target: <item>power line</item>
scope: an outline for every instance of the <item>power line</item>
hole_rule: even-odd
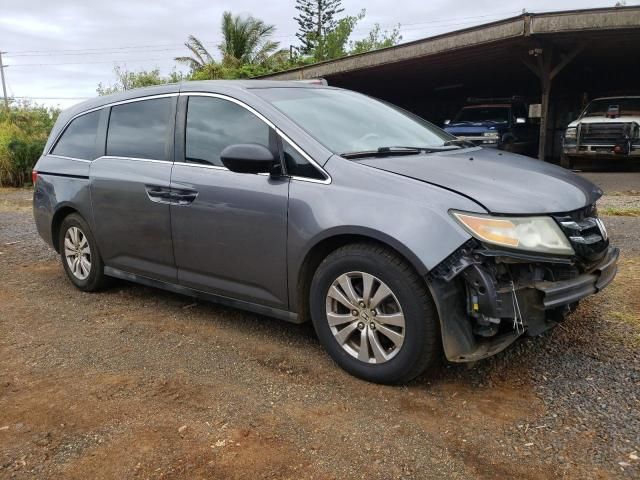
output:
[[[40,63],[33,63],[11,64],[15,67],[30,67],[53,66],[76,65],[101,64],[114,63],[140,62],[153,61],[168,61],[173,59],[165,57],[152,57],[150,58],[139,58],[115,59],[92,61],[70,62]],[[438,26],[446,26],[467,25],[474,22],[464,22],[460,23],[443,25]],[[412,30],[422,30],[423,28],[408,28],[403,31]],[[144,52],[135,52],[139,54]],[[171,48],[164,51],[172,50]]]
[[[70,62],[48,63],[35,63],[13,64],[10,66],[15,67],[25,67],[48,66],[80,65],[94,64],[117,63],[137,62],[152,61],[162,60],[167,61],[173,61],[173,58],[161,57],[155,57],[151,58],[129,59],[117,59],[98,61]]]
[[[73,56],[96,55],[101,55],[116,54],[129,53],[126,51],[96,51],[92,52],[86,52],[64,53],[21,54],[12,54],[8,55],[12,58],[21,57],[31,57],[54,56]],[[183,50],[187,47],[183,44],[181,46],[177,46],[169,48],[159,47],[150,47],[143,51],[150,52],[157,52],[168,51]],[[142,52],[130,52],[133,53],[144,53]]]
[[[156,51],[169,51],[184,48],[184,44],[167,43],[163,44],[134,45],[111,47],[101,47],[81,49],[39,50],[26,50],[11,52],[7,52],[8,56],[15,57],[48,56],[55,54],[62,56],[73,55],[91,55],[100,54],[108,52],[115,53],[120,53],[124,50],[149,49]],[[462,20],[480,19],[492,17],[497,17],[519,13],[520,11],[505,12],[472,16],[432,20],[405,24],[401,24],[401,30],[414,30],[422,28],[406,28],[409,27],[416,27],[421,25],[448,26],[462,25],[471,23],[475,23],[476,20],[465,22],[458,22]],[[362,26],[354,29],[352,33],[356,33],[370,30],[372,26],[366,27]],[[295,38],[295,34],[284,34],[282,35],[274,35],[270,38]],[[380,28],[391,28],[397,26],[399,22],[381,25]],[[218,43],[214,41],[204,41],[202,44],[214,46]],[[451,21],[455,19],[455,23],[446,23]]]

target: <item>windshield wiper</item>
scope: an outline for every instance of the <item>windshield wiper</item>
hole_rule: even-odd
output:
[[[450,146],[456,146],[462,148],[472,148],[477,146],[474,143],[467,140],[461,139],[455,139],[444,142],[443,146],[447,147]]]
[[[395,155],[413,155],[423,153],[432,153],[451,150],[451,147],[456,145],[447,145],[446,143],[440,147],[424,147],[402,146],[390,146],[380,147],[375,150],[348,152],[339,154],[344,158],[350,159],[372,157],[379,157]]]

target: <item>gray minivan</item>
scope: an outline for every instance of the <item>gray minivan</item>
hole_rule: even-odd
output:
[[[296,322],[312,321],[322,345],[342,368],[361,378],[380,383],[407,382],[444,356],[452,362],[476,361],[501,351],[523,334],[537,335],[562,321],[581,299],[606,287],[617,273],[618,249],[609,245],[607,233],[595,210],[600,188],[562,168],[528,158],[465,143],[409,112],[352,91],[296,82],[256,81],[214,81],[186,83],[134,90],[81,103],[62,113],[34,170],[34,216],[40,236],[58,251],[69,280],[82,291],[99,291],[112,276]]]

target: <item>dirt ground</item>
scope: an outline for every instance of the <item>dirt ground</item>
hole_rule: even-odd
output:
[[[0,198],[0,478],[15,478],[324,479],[454,478],[459,479],[639,478],[640,474],[640,360],[640,218],[605,217],[613,243],[623,245],[619,276],[610,288],[584,302],[566,322],[544,336],[522,340],[504,353],[472,366],[446,364],[441,373],[401,387],[378,386],[355,379],[339,369],[321,349],[309,324],[298,326],[124,282],[96,295],[76,291],[65,277],[56,254],[37,237],[30,212],[30,190],[1,190]]]

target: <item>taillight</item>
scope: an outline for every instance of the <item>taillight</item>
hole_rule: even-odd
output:
[[[31,174],[32,179],[32,183],[35,187],[36,182],[38,178],[38,172],[36,170],[32,170],[32,176]]]

